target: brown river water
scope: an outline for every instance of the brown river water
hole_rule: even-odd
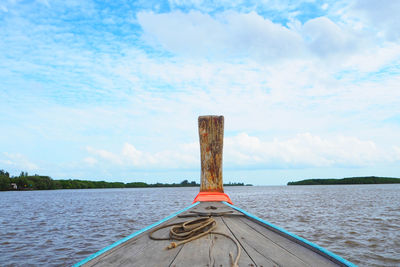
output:
[[[69,266],[124,237],[190,205],[198,192],[199,188],[145,188],[143,189],[109,189],[0,192],[0,266]],[[235,205],[255,215],[321,246],[360,266],[400,266],[400,184],[395,185],[355,185],[321,186],[278,186],[226,187],[225,192],[229,194]]]

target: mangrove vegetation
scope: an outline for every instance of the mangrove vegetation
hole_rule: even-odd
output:
[[[366,177],[353,177],[338,179],[309,179],[298,181],[292,182],[288,182],[287,186],[288,185],[336,185],[341,184],[339,185],[348,184],[391,184],[400,183],[400,178],[384,177],[368,176]]]
[[[131,182],[127,183],[119,182],[94,181],[73,179],[63,180],[53,180],[50,176],[36,175],[30,175],[26,172],[21,172],[20,176],[12,176],[7,172],[3,170],[0,170],[0,191],[17,190],[41,190],[64,189],[85,189],[108,188],[135,188],[158,187],[195,187],[201,185],[193,181],[184,180],[179,183],[158,183],[150,184],[143,182]],[[244,186],[244,183],[227,183],[223,186]]]

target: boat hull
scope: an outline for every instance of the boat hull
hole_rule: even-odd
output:
[[[232,260],[229,254],[237,255],[238,250],[234,241],[236,240],[241,250],[238,266],[356,266],[349,262],[321,247],[286,231],[245,211],[226,202],[197,202],[186,208],[109,246],[76,264],[73,266],[124,266],[128,265],[135,266],[231,266]],[[182,222],[201,216],[213,217],[217,223],[216,229],[207,235],[172,249],[165,249],[172,242],[169,240],[156,240],[150,239],[149,234],[156,227],[161,227],[168,224]],[[158,230],[155,234],[158,237],[168,237],[168,228]],[[230,238],[223,236],[227,234]]]

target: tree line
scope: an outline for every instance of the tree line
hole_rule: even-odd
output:
[[[41,190],[64,189],[85,189],[108,188],[134,188],[157,187],[190,187],[201,186],[194,181],[183,180],[181,183],[158,183],[150,184],[143,182],[132,182],[128,183],[118,182],[94,181],[73,179],[63,180],[53,180],[50,176],[36,175],[30,175],[26,172],[23,172],[18,176],[11,177],[9,173],[3,170],[0,170],[0,191],[17,190]],[[245,183],[229,183],[223,185],[230,186],[243,186]]]
[[[346,184],[387,184],[400,183],[400,178],[384,177],[369,176],[365,177],[353,177],[338,179],[309,179],[293,182],[288,182],[287,186],[288,185],[325,185]]]

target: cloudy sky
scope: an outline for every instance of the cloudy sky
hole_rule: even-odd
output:
[[[291,180],[368,175],[400,177],[400,15],[400,0],[323,1],[266,0],[262,1],[124,1],[54,0],[2,0],[0,6],[0,168],[16,175],[23,171],[51,176],[54,180],[72,178],[114,181],[179,182],[185,179],[200,181],[200,167],[197,116],[210,114],[225,115],[224,164],[224,180],[266,185],[284,184]]]

